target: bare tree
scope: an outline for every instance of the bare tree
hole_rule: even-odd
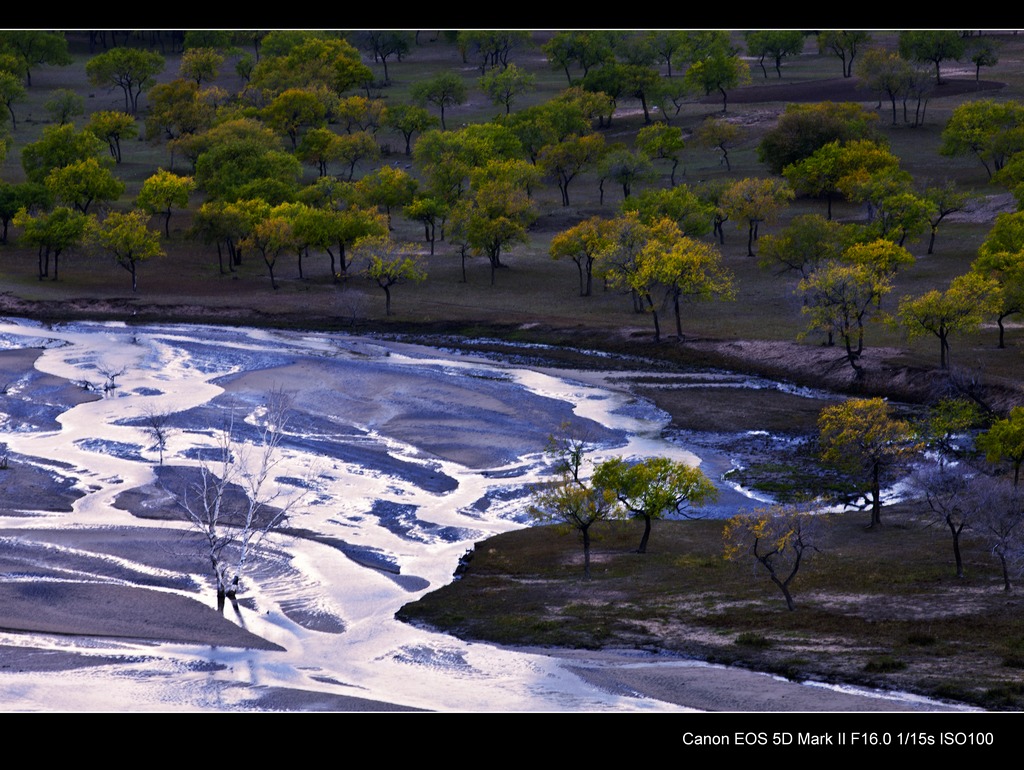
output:
[[[994,556],[999,560],[1002,572],[1004,592],[1012,591],[1011,575],[1019,576],[1024,569],[1024,492],[1004,477],[986,477],[984,486],[978,491],[983,498],[977,532],[983,539]]]
[[[951,535],[957,578],[964,578],[964,571],[961,550],[961,536],[965,529],[973,529],[978,526],[990,503],[989,488],[993,480],[966,467],[961,463],[951,464],[944,461],[917,467],[911,477],[911,484],[926,502],[934,521],[944,524],[949,530]]]
[[[143,412],[143,420],[142,429],[154,443],[159,453],[159,465],[163,467],[164,455],[171,429],[169,422],[169,415],[147,407]]]
[[[261,542],[266,535],[284,522],[290,510],[301,500],[303,492],[285,499],[271,477],[280,460],[280,447],[287,421],[290,399],[283,393],[276,391],[269,396],[258,438],[250,443],[235,439],[233,417],[219,434],[214,460],[200,463],[198,478],[184,493],[181,503],[193,528],[203,536],[204,548],[210,562],[217,589],[217,609],[222,612],[226,599],[230,599],[237,612],[237,595],[241,589],[242,577],[256,556]]]

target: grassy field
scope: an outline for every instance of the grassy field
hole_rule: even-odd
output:
[[[722,559],[721,521],[660,523],[646,557],[629,552],[636,534],[628,525],[609,526],[599,533],[594,581],[580,581],[578,542],[542,527],[508,534],[480,546],[464,578],[402,610],[406,619],[501,643],[659,648],[786,674],[901,688],[1005,710],[1024,707],[1024,630],[1017,593],[1003,593],[994,559],[976,543],[968,545],[966,579],[954,578],[947,531],[925,520],[919,505],[886,512],[886,526],[867,532],[865,513],[836,516],[821,551],[795,583],[797,611],[787,612],[780,596],[754,565],[735,565]],[[191,212],[175,212],[164,256],[139,266],[139,292],[132,294],[129,275],[102,254],[74,253],[63,257],[59,282],[36,278],[36,252],[19,244],[16,228],[0,250],[0,306],[55,319],[76,317],[244,323],[405,332],[442,331],[609,348],[682,362],[700,358],[674,339],[653,345],[651,318],[633,312],[628,297],[608,290],[580,298],[574,264],[552,261],[547,248],[553,235],[590,215],[615,216],[622,191],[609,188],[601,202],[596,175],[590,173],[572,182],[570,206],[564,207],[553,183],[532,191],[538,214],[528,242],[511,248],[492,286],[486,258],[471,259],[463,282],[460,257],[443,241],[429,257],[420,225],[396,215],[393,238],[419,244],[429,275],[423,283],[394,287],[393,314],[386,318],[383,291],[357,274],[335,283],[326,255],[310,255],[301,280],[293,263],[277,267],[280,290],[273,290],[263,262],[250,254],[236,273],[220,274],[215,250],[186,239]],[[889,125],[888,104],[880,105],[880,127],[903,166],[922,182],[952,180],[962,189],[997,202],[1008,190],[992,185],[979,161],[939,155],[940,134],[954,107],[971,98],[1024,99],[1024,36],[1001,34],[999,64],[981,72],[986,86],[974,89],[972,67],[943,64],[944,78],[967,86],[936,91],[922,126]],[[784,62],[781,79],[763,77],[753,61],[751,86],[731,94],[725,117],[743,128],[727,171],[715,152],[688,143],[676,180],[682,183],[768,175],[755,150],[787,103],[773,87],[792,86],[823,99],[844,86],[837,58],[819,54],[811,37],[802,56]],[[727,221],[723,258],[736,277],[736,301],[685,306],[683,325],[687,340],[796,340],[804,325],[793,278],[764,271],[746,252],[746,231]],[[87,112],[123,108],[122,94],[90,86],[83,71],[90,54],[86,35],[73,36],[73,66],[35,68],[27,101],[14,105],[18,123],[0,177],[21,182],[20,150],[48,125],[44,104],[55,88],[71,88],[84,98]],[[990,227],[994,210],[943,224],[932,256],[924,239],[907,243],[917,263],[900,273],[885,307],[892,311],[899,296],[921,294],[966,271]],[[443,71],[459,72],[469,87],[470,100],[447,111],[448,127],[492,119],[499,111],[475,85],[480,71],[443,40],[424,32],[407,57],[388,66],[393,83],[380,94],[389,103],[406,102],[413,83]],[[1020,384],[1024,330],[1011,323],[1005,349],[997,349],[994,324],[952,340],[952,363],[991,379]],[[166,145],[139,139],[128,142],[115,172],[128,188],[114,208],[129,209],[143,181],[159,167],[189,173],[179,157],[174,165]],[[868,330],[867,347],[887,348],[886,363],[928,370],[938,366],[938,343],[931,337],[909,342],[898,329],[876,323]],[[567,86],[565,77],[534,47],[514,52],[511,60],[537,75],[537,88],[514,107],[545,102]],[[637,104],[622,99],[605,139],[630,144],[644,123]],[[706,116],[722,114],[720,100],[693,98],[670,120],[688,135]],[[797,214],[824,211],[824,201],[799,199],[760,234],[775,233]],[[864,217],[862,208],[839,203],[834,215],[853,222]],[[162,82],[177,77],[180,56],[168,52]],[[217,83],[230,91],[239,86],[229,61]],[[409,158],[396,151],[382,160],[416,171]],[[669,185],[668,164],[661,164],[659,177],[639,189]],[[895,33],[875,33],[877,45],[895,46]],[[380,142],[401,149],[401,137],[380,134]],[[875,96],[861,92],[857,101],[874,109]],[[820,337],[803,341],[808,351],[821,348]],[[535,45],[549,33],[535,32]]]

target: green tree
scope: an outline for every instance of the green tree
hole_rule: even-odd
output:
[[[573,435],[550,436],[547,453],[554,461],[557,480],[539,486],[534,493],[529,510],[532,517],[542,523],[553,523],[571,531],[580,532],[584,556],[584,580],[591,580],[591,528],[599,521],[621,518],[621,509],[613,496],[583,477],[583,467],[587,445],[584,440]]]
[[[116,47],[95,56],[86,63],[86,76],[93,85],[110,89],[119,88],[123,91],[125,100],[125,112],[135,116],[138,111],[138,101],[141,94],[154,84],[156,76],[163,71],[166,63],[163,56],[156,52],[136,48]]]
[[[409,219],[423,224],[424,228],[425,241],[430,244],[430,255],[434,255],[438,226],[442,229],[450,211],[450,206],[445,202],[433,196],[421,194],[417,194],[404,208],[403,213]]]
[[[279,289],[275,274],[276,261],[284,254],[295,251],[295,238],[292,225],[287,216],[280,212],[271,213],[273,210],[259,206],[259,211],[266,212],[258,219],[254,217],[251,228],[242,239],[240,245],[245,248],[259,253],[267,267],[273,291]]]
[[[33,182],[12,183],[0,181],[0,229],[0,243],[7,243],[9,223],[23,208],[32,213],[39,210],[49,210],[52,206],[52,199],[44,185]]]
[[[899,32],[899,54],[909,60],[934,63],[936,84],[941,85],[940,62],[950,60],[958,61],[964,56],[966,43],[960,32],[955,30],[908,30]]]
[[[323,88],[339,96],[352,88],[361,86],[373,80],[373,72],[361,60],[361,55],[355,47],[334,33],[291,30],[275,30],[264,38],[258,62],[251,70],[250,86],[266,91],[271,98],[285,89],[292,88],[312,89]]]
[[[854,61],[858,51],[865,45],[869,44],[871,40],[871,33],[867,31],[845,30],[825,30],[817,34],[819,53],[829,52],[841,59],[843,78],[852,78]]]
[[[779,274],[791,272],[797,272],[802,279],[806,279],[821,265],[831,261],[838,261],[853,237],[853,226],[829,220],[819,214],[796,215],[777,235],[765,235],[761,240],[759,265],[764,269],[776,269]]]
[[[413,40],[413,34],[405,30],[371,30],[366,32],[364,38],[366,46],[371,52],[375,63],[379,61],[383,68],[385,85],[391,85],[388,67],[388,59],[395,57],[399,62],[409,53]]]
[[[736,561],[751,555],[768,573],[770,579],[780,590],[790,611],[796,609],[790,586],[807,559],[812,553],[819,550],[815,543],[819,537],[819,517],[792,506],[773,506],[734,516],[727,521],[723,530],[724,555],[727,560]]]
[[[502,254],[513,244],[527,242],[527,227],[536,217],[533,203],[524,189],[504,180],[493,180],[476,187],[470,196],[454,206],[450,219],[451,228],[476,253],[486,255],[490,266],[491,284],[494,284],[496,271],[506,266],[501,260]]]
[[[670,188],[659,188],[646,190],[622,202],[620,209],[623,213],[636,212],[643,223],[652,225],[663,219],[669,219],[677,225],[683,235],[694,237],[704,236],[712,232],[714,212],[713,206],[685,184]]]
[[[577,67],[584,78],[594,66],[613,60],[614,55],[612,44],[612,34],[605,30],[572,30],[556,32],[542,48],[551,65],[564,71],[570,86],[574,80],[570,67]]]
[[[993,423],[989,429],[978,436],[976,443],[979,449],[984,452],[988,461],[993,463],[1005,460],[1009,461],[1013,469],[1013,484],[1016,488],[1019,484],[1021,467],[1024,463],[1024,407],[1016,406],[1011,409],[1007,416]]]
[[[368,278],[376,283],[384,291],[386,299],[386,316],[391,314],[392,286],[410,282],[420,282],[426,279],[426,272],[415,254],[415,247],[410,244],[400,244],[393,241],[389,235],[365,237],[356,242],[353,251],[358,257],[366,259],[368,263],[365,273]]]
[[[14,217],[14,224],[21,229],[20,242],[26,245],[36,247],[38,256],[38,276],[41,281],[49,275],[50,256],[53,258],[53,273],[52,280],[57,281],[60,255],[80,247],[84,244],[87,232],[88,219],[85,214],[64,206],[59,206],[50,211],[32,215],[26,208],[22,208]]]
[[[398,104],[387,107],[384,116],[384,125],[397,131],[402,135],[405,141],[405,154],[410,157],[412,153],[411,144],[413,135],[428,130],[437,124],[438,120],[431,115],[425,108],[416,105],[406,104]]]
[[[1005,318],[1024,311],[1024,212],[999,213],[985,240],[978,249],[978,255],[971,265],[972,271],[996,282],[998,289],[999,306],[996,312],[999,331],[999,348],[1005,348]]]
[[[116,178],[109,169],[102,165],[94,158],[87,158],[53,170],[47,176],[44,182],[53,199],[70,205],[83,213],[87,213],[91,203],[114,201],[122,195],[125,189],[125,184]]]
[[[383,208],[390,230],[391,224],[391,213],[393,209],[403,207],[411,203],[416,193],[419,184],[416,178],[402,169],[385,165],[361,178],[355,186],[356,193],[364,204]]]
[[[52,170],[91,158],[98,158],[103,150],[103,143],[91,132],[86,130],[78,131],[71,123],[59,126],[44,126],[41,136],[37,141],[29,143],[22,149],[21,158],[22,166],[28,180],[41,184]]]
[[[612,221],[596,215],[552,236],[549,252],[553,259],[569,258],[576,264],[579,276],[579,296],[592,296],[593,268],[596,260],[610,248],[613,226]]]
[[[692,509],[717,500],[718,492],[714,485],[700,469],[665,457],[650,457],[635,463],[618,457],[601,462],[594,470],[592,484],[613,494],[630,517],[644,520],[644,530],[637,552],[646,553],[653,521],[669,515],[691,518],[696,515]]]
[[[92,133],[98,138],[106,142],[111,156],[118,165],[122,161],[121,146],[121,140],[134,138],[138,133],[138,128],[136,120],[133,116],[127,113],[116,111],[98,111],[91,114],[86,129]]]
[[[72,89],[59,88],[52,91],[50,96],[44,104],[44,108],[52,121],[59,124],[71,123],[77,117],[85,114],[85,101],[83,97]]]
[[[200,88],[203,82],[216,79],[220,69],[225,59],[224,55],[214,48],[208,47],[189,47],[182,53],[179,71],[183,78],[193,81]]]
[[[282,91],[262,110],[261,114],[265,123],[274,130],[287,136],[291,143],[293,150],[297,147],[300,133],[306,128],[318,128],[326,124],[327,108],[322,94],[308,89],[290,88]]]
[[[740,126],[722,119],[708,117],[694,130],[693,139],[698,146],[715,149],[721,153],[721,162],[725,164],[727,171],[731,171],[731,164],[728,154],[729,150],[727,146],[737,141],[743,135],[743,130]]]
[[[682,133],[682,129],[659,122],[652,125],[646,125],[637,132],[636,141],[636,147],[653,160],[666,160],[671,162],[670,179],[671,186],[676,186],[676,171],[680,162],[680,157],[685,145]]]
[[[0,103],[7,108],[11,121],[12,130],[17,130],[16,117],[13,107],[14,103],[24,102],[27,98],[27,93],[20,77],[8,71],[0,70]]]
[[[951,214],[965,210],[975,197],[961,190],[958,184],[951,180],[942,185],[929,185],[923,192],[923,198],[931,204],[931,214],[929,218],[930,235],[927,255],[933,254],[937,233],[940,225]]]
[[[689,90],[708,95],[715,91],[721,93],[723,101],[723,113],[727,111],[727,103],[728,91],[750,82],[750,74],[749,65],[738,56],[718,47],[706,57],[693,61],[684,76],[684,82]]]
[[[681,317],[681,300],[685,298],[692,300],[735,300],[732,275],[722,264],[722,255],[713,244],[685,236],[671,239],[667,248],[659,241],[653,241],[641,252],[638,275],[638,283],[655,282],[665,287],[667,295],[672,304],[676,327],[677,339],[683,340]]]
[[[974,155],[982,163],[990,179],[1003,168],[1010,157],[1024,148],[1024,105],[1014,101],[997,101],[989,99],[967,101],[955,108],[942,132],[941,154],[948,156]]]
[[[975,331],[988,316],[993,315],[998,311],[998,283],[979,273],[971,272],[954,278],[945,291],[934,289],[918,297],[904,296],[900,301],[897,313],[898,323],[904,328],[911,339],[928,334],[934,335],[940,343],[940,368],[948,369],[950,335]]]
[[[816,197],[825,196],[827,204],[827,218],[832,219],[832,202],[841,190],[848,187],[851,177],[859,178],[866,174],[898,170],[900,160],[884,146],[870,139],[856,139],[843,142],[836,140],[819,147],[810,155],[784,167],[782,174],[796,194]]]
[[[985,67],[992,67],[999,63],[999,44],[990,37],[979,35],[966,42],[965,57],[976,66],[976,83],[980,81],[980,68]]]
[[[545,175],[555,180],[561,194],[562,206],[569,206],[570,202],[568,189],[571,182],[582,173],[596,167],[606,150],[604,136],[596,133],[566,137],[554,143],[546,145],[539,150],[536,163]]]
[[[359,131],[354,133],[339,135],[334,142],[338,160],[347,167],[346,181],[352,181],[355,176],[356,166],[362,161],[374,162],[380,158],[380,147],[371,134],[366,131]]]
[[[140,263],[164,255],[160,242],[161,238],[160,233],[149,229],[147,222],[150,215],[137,209],[126,212],[111,211],[100,223],[93,220],[87,235],[87,240],[113,256],[117,264],[129,272],[131,276],[133,293],[137,290],[137,268]]]
[[[533,74],[519,67],[511,62],[506,68],[490,70],[479,79],[479,85],[482,90],[494,104],[504,107],[506,115],[511,113],[511,105],[519,97],[529,92],[535,87],[536,79]]]
[[[848,472],[865,475],[869,489],[868,496],[871,507],[870,528],[881,524],[881,485],[887,474],[907,460],[918,448],[913,439],[913,430],[909,423],[893,416],[891,406],[882,398],[850,399],[842,403],[824,408],[818,418],[819,444],[822,461]]]
[[[802,310],[809,318],[809,329],[825,332],[830,341],[837,335],[844,344],[847,360],[857,376],[863,375],[863,367],[858,363],[864,348],[864,331],[866,322],[882,297],[893,289],[891,283],[887,278],[879,276],[865,263],[846,264],[837,262],[826,262],[799,283],[798,289],[806,298]]]
[[[164,235],[170,238],[169,223],[174,208],[184,209],[188,206],[189,198],[195,187],[195,180],[191,177],[178,175],[164,169],[159,169],[156,173],[147,178],[143,183],[136,200],[136,205],[141,209],[151,214],[160,214],[164,219]]]
[[[465,103],[467,96],[467,89],[463,79],[454,73],[446,72],[425,81],[419,81],[410,88],[410,94],[414,101],[421,105],[431,104],[439,110],[442,130],[446,130],[445,115],[448,108]]]
[[[804,47],[804,33],[799,30],[757,30],[744,33],[748,55],[756,57],[766,80],[768,75],[765,65],[765,58],[773,60],[778,79],[781,78],[781,66],[783,59],[801,54]]]
[[[745,178],[734,183],[723,193],[720,204],[728,217],[737,221],[737,226],[741,228],[746,225],[748,232],[747,255],[751,257],[755,256],[753,246],[759,235],[759,224],[774,222],[783,209],[795,197],[792,188],[785,182],[771,178]]]
[[[765,133],[757,148],[758,159],[766,165],[772,174],[781,174],[786,167],[810,156],[820,148],[832,142],[844,143],[859,139],[870,139],[880,143],[884,141],[877,127],[878,118],[875,113],[854,102],[825,102],[808,104],[788,104],[774,127]]]
[[[0,33],[0,52],[12,54],[20,61],[27,85],[31,88],[31,70],[40,65],[67,66],[73,63],[67,40],[62,32],[25,29],[27,30],[5,30]]]
[[[653,164],[648,156],[641,152],[631,151],[624,147],[615,147],[607,150],[601,157],[599,164],[599,172],[602,182],[607,179],[621,186],[624,200],[629,198],[635,185],[641,182],[652,180],[655,176]],[[601,197],[603,203],[603,192]]]

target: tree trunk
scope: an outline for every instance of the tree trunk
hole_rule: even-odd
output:
[[[642,554],[646,553],[646,550],[650,535],[652,526],[652,518],[648,515],[644,515],[645,527],[641,540],[636,552]]]
[[[589,526],[582,529],[584,556],[584,580],[591,580],[590,561],[590,543]]]
[[[881,507],[880,498],[880,468],[878,463],[875,463],[872,468],[872,483],[871,487],[872,499],[872,507],[870,528],[881,524],[880,511]]]

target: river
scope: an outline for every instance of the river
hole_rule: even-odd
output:
[[[668,416],[649,403],[585,377],[390,340],[320,333],[176,325],[128,326],[116,323],[72,323],[52,326],[13,318],[0,321],[0,349],[44,348],[35,369],[94,389],[104,396],[55,410],[56,429],[26,426],[9,413],[0,439],[20,458],[58,459],[80,494],[71,512],[20,511],[0,518],[0,528],[96,531],[143,526],[153,532],[187,528],[183,522],[140,518],[117,497],[154,481],[160,465],[158,448],[145,428],[147,416],[162,415],[168,427],[164,466],[193,466],[216,442],[229,418],[240,426],[258,424],[264,399],[271,391],[291,394],[293,413],[272,479],[277,501],[292,500],[286,533],[271,534],[266,544],[280,555],[278,568],[253,573],[237,621],[285,652],[32,634],[0,633],[0,645],[107,657],[117,662],[54,673],[0,672],[0,696],[9,711],[201,711],[251,707],[254,689],[364,698],[409,708],[448,711],[679,711],[679,705],[595,688],[548,656],[507,650],[408,626],[393,619],[400,606],[451,580],[459,558],[477,542],[494,534],[529,525],[524,496],[549,470],[544,440],[566,420],[587,434],[595,447],[592,457],[662,455],[699,464],[702,460],[667,434]],[[163,589],[209,604],[214,597],[209,577],[200,570],[178,577],[168,562],[127,552],[90,555],[162,582]],[[8,404],[32,401],[18,381],[7,384]]]

